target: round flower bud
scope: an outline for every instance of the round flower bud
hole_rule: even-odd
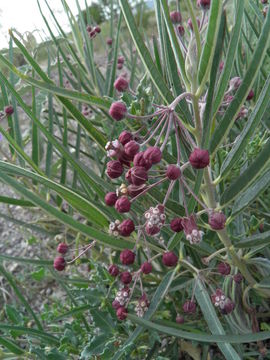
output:
[[[208,223],[209,223],[210,227],[214,230],[220,230],[224,229],[226,221],[226,216],[221,212],[212,212],[210,215]]]
[[[122,120],[125,116],[127,112],[127,110],[126,106],[123,102],[119,101],[112,103],[111,108],[110,106],[109,113],[110,115],[114,120],[118,121]]]
[[[197,0],[197,6],[200,7],[205,10],[210,8],[210,6],[211,0]]]
[[[14,109],[12,105],[9,105],[4,107],[4,111],[6,115],[12,115],[14,113]]]
[[[235,308],[235,304],[231,299],[227,298],[225,301],[224,308],[222,308],[220,309],[222,314],[227,315],[231,313],[234,309]]]
[[[119,301],[115,300],[112,302],[112,307],[116,310],[121,307],[121,303],[120,305]]]
[[[160,227],[156,225],[152,225],[147,222],[145,226],[145,230],[147,234],[147,235],[152,236],[153,236],[157,235],[160,231]]]
[[[123,146],[129,142],[133,139],[133,135],[129,132],[125,130],[123,131],[122,131],[118,138],[118,139]]]
[[[134,166],[134,167],[130,169],[130,179],[129,181],[134,185],[139,186],[145,183],[148,179],[148,175],[146,170],[145,169],[145,168],[137,166]]]
[[[175,218],[171,221],[170,226],[171,230],[175,232],[181,232],[183,230],[182,219],[183,218],[178,217],[176,218]]]
[[[89,25],[88,24],[86,28],[87,32],[91,32],[92,31],[92,27]]]
[[[243,279],[243,275],[242,277],[241,273],[238,273],[234,275],[233,278],[234,281],[239,284],[240,283],[241,283]]]
[[[149,170],[153,164],[148,161],[144,159],[144,152],[142,151],[143,152],[139,152],[135,155],[133,160],[134,166],[138,166],[143,167],[146,169],[144,170]]]
[[[118,198],[115,192],[110,192],[106,194],[105,197],[105,201],[106,205],[110,206],[114,206],[116,201],[117,201],[117,197]]]
[[[65,259],[63,257],[59,256],[54,259],[54,263],[53,265],[55,270],[59,271],[63,271],[65,269],[66,263]]]
[[[124,56],[119,56],[117,60],[117,63],[120,64],[124,64],[125,60]]]
[[[110,46],[112,45],[113,41],[111,38],[108,38],[106,41],[107,45]]]
[[[184,317],[179,314],[177,314],[176,319],[176,323],[181,324],[185,323],[184,322]]]
[[[101,28],[98,26],[97,25],[94,29],[94,30],[96,33],[100,33],[101,32]]]
[[[229,275],[231,270],[231,268],[229,264],[222,262],[221,261],[218,265],[218,272],[223,275]]]
[[[181,13],[178,11],[174,11],[170,13],[170,18],[173,24],[181,23],[182,19]]]
[[[131,283],[132,279],[132,276],[130,272],[126,271],[124,273],[123,271],[120,275],[120,279],[122,283],[126,284],[126,285]]]
[[[131,233],[135,230],[135,226],[133,221],[130,219],[125,219],[118,227],[118,229],[120,233],[120,235],[125,236],[125,237],[130,236]]]
[[[126,155],[132,159],[134,158],[132,157],[134,157],[136,153],[138,153],[140,146],[136,141],[132,140],[130,141],[129,142],[125,144],[124,149]]]
[[[123,64],[119,63],[121,64],[117,64],[117,69],[120,70],[123,68]]]
[[[166,176],[171,180],[178,180],[176,179],[180,178],[181,174],[181,170],[180,169],[177,165],[172,165],[172,164],[168,166],[166,172]]]
[[[114,277],[118,276],[119,272],[119,269],[117,265],[113,264],[111,266],[110,264],[108,271],[110,275]]]
[[[246,99],[248,101],[250,101],[254,96],[254,91],[251,89]]]
[[[169,251],[164,253],[163,252],[162,260],[163,264],[168,267],[172,267],[176,266],[177,262],[178,262],[178,258],[173,252]]]
[[[128,249],[123,250],[120,254],[120,260],[123,265],[130,265],[134,263],[135,257],[135,253]]]
[[[128,197],[124,196],[122,196],[116,201],[115,205],[115,209],[120,213],[124,213],[129,212],[131,205],[130,201],[129,201]]]
[[[127,80],[120,76],[120,77],[117,78],[114,83],[114,88],[119,92],[123,92],[127,90],[129,86],[129,84]]]
[[[114,179],[120,177],[122,174],[124,170],[124,169],[120,161],[116,160],[112,160],[107,163],[107,174],[110,178]]]
[[[196,311],[196,304],[195,302],[191,300],[187,300],[183,305],[183,311],[186,313],[190,314],[194,314]]]
[[[177,29],[178,31],[179,36],[183,37],[185,34],[185,29],[182,25],[178,25]]]
[[[141,266],[141,268],[140,268],[143,274],[147,274],[151,273],[152,269],[152,267],[151,263],[147,262],[144,262]]]
[[[68,245],[65,243],[60,243],[57,247],[57,251],[62,254],[66,254],[68,250]]]
[[[210,161],[209,157],[209,153],[208,150],[201,149],[197,148],[196,147],[190,155],[189,160],[189,161],[193,168],[197,169],[201,169],[206,167],[208,166]]]
[[[160,162],[162,157],[162,155],[161,150],[157,147],[150,147],[145,151],[143,156],[145,160],[152,164],[156,164]]]
[[[124,307],[119,307],[116,312],[117,318],[122,321],[126,319],[127,317],[128,310]]]

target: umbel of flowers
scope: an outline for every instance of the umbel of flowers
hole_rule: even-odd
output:
[[[151,305],[151,301],[144,286],[144,278],[155,270],[156,263],[165,268],[175,268],[182,262],[192,268],[188,260],[179,258],[175,250],[171,251],[162,236],[162,231],[166,228],[173,233],[182,233],[186,242],[192,246],[198,246],[203,240],[205,228],[222,233],[226,225],[226,216],[218,207],[211,206],[203,191],[198,195],[193,191],[187,173],[203,171],[207,174],[211,173],[211,164],[208,150],[202,147],[197,135],[199,131],[203,132],[203,124],[194,116],[192,125],[184,123],[176,110],[179,102],[184,99],[192,106],[195,96],[192,92],[182,92],[170,105],[152,104],[153,111],[149,114],[140,116],[132,113],[123,99],[112,102],[108,113],[117,124],[131,122],[138,130],[129,130],[132,126],[121,131],[116,138],[106,144],[107,160],[106,174],[115,186],[115,190],[107,193],[104,200],[107,206],[114,207],[119,216],[111,220],[108,231],[113,237],[131,237],[135,240],[133,249],[125,249],[121,251],[118,263],[113,263],[108,266],[108,272],[116,281],[117,287],[112,305],[119,320],[125,320],[132,303],[137,316],[142,317]],[[172,11],[170,18],[184,54],[187,56],[187,47],[189,39],[193,36],[193,25],[190,18],[185,26],[180,12]],[[224,316],[234,311],[234,303],[220,288],[215,289],[210,285],[212,302]],[[171,217],[167,205],[175,186],[179,189],[184,215],[180,217]],[[237,77],[231,79],[218,113],[223,114],[232,101],[236,92],[241,84],[241,79]],[[181,304],[182,315],[177,311],[176,322],[180,324],[184,322],[184,316],[195,314],[197,309],[193,290],[191,296]],[[136,95],[131,88],[126,73],[118,76],[114,83],[114,87],[118,96],[126,92],[136,100]],[[216,271],[219,275],[231,277],[238,285],[242,280],[242,274],[231,275],[231,267],[227,257],[225,261],[218,264]],[[63,271],[68,264],[75,262],[76,258],[69,262],[64,259],[68,249],[61,243],[57,249],[61,256],[56,257],[54,263],[55,270]],[[199,32],[208,20],[207,12],[210,6],[210,0],[198,0],[197,4],[202,12],[202,20],[197,20]],[[161,187],[166,189],[164,197],[160,202],[149,202],[151,190]],[[173,135],[176,149],[176,160],[172,163],[165,162],[164,157],[171,144]],[[139,244],[143,245],[147,257],[141,265],[137,266],[137,252]],[[150,205],[139,215],[133,210],[137,202]],[[205,95],[198,100],[198,113],[203,114],[205,107]],[[238,115],[237,120],[247,117],[248,110],[245,104]],[[91,40],[99,33],[98,28],[93,28],[87,28]],[[188,203],[191,197],[197,204],[194,211],[189,211]],[[124,63],[124,57],[118,57],[118,68],[120,71]],[[188,159],[182,154],[183,142],[188,149]],[[255,94],[251,89],[246,100],[251,101]],[[93,246],[93,241],[77,258]],[[201,217],[208,215],[208,225]],[[154,252],[150,245],[153,241],[156,245]],[[112,39],[107,40],[108,47],[112,45]],[[219,68],[221,74],[223,67],[223,62]],[[201,274],[199,278],[208,281]]]

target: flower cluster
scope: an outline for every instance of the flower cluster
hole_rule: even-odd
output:
[[[235,305],[233,301],[227,297],[225,295],[221,289],[216,289],[215,293],[211,295],[211,299],[214,306],[219,308],[222,314],[226,315],[231,313],[234,309]]]

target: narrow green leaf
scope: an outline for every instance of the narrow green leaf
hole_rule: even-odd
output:
[[[230,39],[230,42],[228,46],[224,63],[224,67],[217,86],[217,90],[213,107],[213,115],[215,116],[219,108],[221,103],[229,81],[233,67],[233,63],[237,52],[239,39],[240,37],[242,21],[244,9],[244,1],[237,1],[237,6],[236,10],[234,27],[233,27]]]
[[[208,78],[209,72],[211,68],[215,50],[218,32],[221,17],[222,9],[222,1],[216,0],[211,1],[210,13],[208,23],[206,39],[204,45],[201,55],[199,63],[198,78],[198,84],[200,87],[201,91],[203,91],[203,87],[206,82]]]
[[[269,244],[270,246],[270,231],[266,231],[266,232],[253,235],[242,240],[236,242],[235,240],[234,245],[237,248],[249,248],[256,247],[262,245]]]
[[[270,31],[270,11],[269,11],[265,20],[263,28],[251,61],[245,75],[241,85],[236,93],[234,98],[225,113],[222,119],[213,134],[210,145],[210,150],[211,154],[215,153],[220,145],[224,140],[227,136],[230,130],[233,125],[242,105],[246,99],[249,91],[255,80],[261,65],[264,59],[266,51],[267,50],[270,37],[269,35]]]
[[[247,146],[262,118],[269,104],[270,92],[270,74],[262,90],[254,108],[252,112],[249,117],[248,121],[245,125],[239,136],[239,137],[223,162],[220,172],[220,176],[222,177],[226,176],[246,149]]]
[[[23,355],[24,353],[23,349],[20,348],[17,344],[10,340],[6,338],[2,337],[0,337],[0,344],[7,349],[13,353],[17,355]],[[4,354],[3,355],[4,357]]]
[[[270,162],[270,156],[269,158],[270,150],[270,139],[269,139],[257,157],[246,169],[224,192],[221,197],[220,204],[224,206],[232,201],[243,192],[246,188],[250,186],[255,179],[263,172]]]

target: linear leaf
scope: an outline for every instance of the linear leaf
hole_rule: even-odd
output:
[[[262,31],[255,50],[254,51],[252,59],[246,72],[243,80],[230,105],[226,111],[223,117],[215,130],[211,140],[210,146],[210,150],[211,154],[215,153],[220,145],[224,140],[227,136],[239,112],[241,107],[246,99],[249,91],[256,78],[261,65],[264,59],[265,55],[268,45],[270,37],[270,12],[268,12],[264,24]]]
[[[256,247],[262,245],[269,244],[270,246],[270,231],[266,231],[266,232],[253,235],[237,242],[235,240],[234,245],[237,248],[249,248]]]

